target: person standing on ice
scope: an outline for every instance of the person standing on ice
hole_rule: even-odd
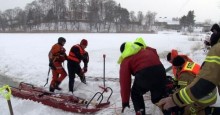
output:
[[[130,95],[133,103],[136,114],[137,115],[145,115],[145,105],[143,96],[146,92],[150,91],[151,93],[151,99],[152,103],[157,103],[165,94],[165,88],[166,74],[165,69],[161,62],[160,63],[159,57],[156,51],[157,50],[147,46],[146,45],[142,38],[137,38],[135,42],[127,42],[123,43],[120,47],[121,55],[118,61],[120,65],[119,78],[120,76],[120,87],[122,103],[122,113],[126,107],[130,107],[129,103]],[[135,76],[135,77],[132,88],[131,87],[131,75]]]
[[[82,39],[80,43],[81,44],[77,44],[73,46],[72,47],[70,50],[68,57],[68,62],[67,64],[69,76],[69,91],[73,93],[73,89],[75,80],[75,74],[77,74],[80,78],[81,82],[86,84],[86,81],[85,74],[87,71],[89,59],[89,56],[87,51],[85,51],[85,49],[88,45],[88,41],[86,39]],[[82,67],[81,69],[80,62],[83,61],[84,65],[83,69]]]
[[[49,90],[50,92],[54,92],[55,89],[60,90],[62,89],[59,86],[60,84],[67,75],[66,71],[65,70],[62,65],[62,64],[66,59],[66,55],[65,51],[66,51],[64,47],[63,47],[66,42],[65,38],[61,37],[58,38],[58,43],[57,43],[54,45],[52,47],[49,53],[49,65],[52,70],[52,80],[50,84]]]

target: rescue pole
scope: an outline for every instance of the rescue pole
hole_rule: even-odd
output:
[[[12,105],[10,100],[11,94],[11,90],[9,86],[7,85],[6,85],[1,88],[0,89],[0,94],[2,94],[7,101],[10,113],[10,115],[14,115],[13,112]]]
[[[107,92],[107,88],[105,87],[105,60],[106,56],[107,55],[103,54],[103,86],[104,84],[103,88],[102,86],[98,86],[101,88],[106,92]]]
[[[44,84],[44,88],[48,83],[49,76],[50,72],[50,66],[48,72],[48,73],[45,85]]]

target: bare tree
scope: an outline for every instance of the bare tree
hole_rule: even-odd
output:
[[[7,18],[5,14],[1,12],[0,13],[0,25],[1,31],[5,32],[6,29],[8,25],[7,22]]]
[[[155,18],[157,13],[149,11],[148,11],[145,17],[146,22],[145,25],[145,29],[150,30],[155,21]]]
[[[111,26],[112,28],[112,23],[114,23],[114,19],[116,4],[116,2],[112,0],[107,0],[109,1],[104,2],[105,16],[105,23],[109,24],[108,25],[107,31],[110,32]]]
[[[27,18],[27,23],[30,29],[33,29],[34,26],[36,30],[39,30],[40,24],[42,23],[45,16],[43,13],[43,12],[40,5],[37,1],[33,1],[32,3],[26,5],[26,11],[28,11]]]
[[[18,7],[14,9],[16,11],[16,15],[14,21],[15,19],[16,25],[17,26],[19,31],[24,30],[22,31],[26,30],[26,26],[25,28],[27,18],[25,17],[27,17],[25,11],[24,11],[20,8]]]
[[[88,19],[90,26],[90,31],[92,31],[92,27],[95,26],[97,30],[98,32],[99,30],[97,26],[97,24],[100,20],[99,19],[99,13],[98,15],[99,7],[99,0],[91,0],[89,6],[89,12]]]

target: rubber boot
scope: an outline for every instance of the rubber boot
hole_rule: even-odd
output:
[[[61,82],[57,81],[56,82],[55,89],[60,90],[62,90],[59,86]]]
[[[54,92],[55,89],[53,85],[50,85],[49,90],[50,92]]]

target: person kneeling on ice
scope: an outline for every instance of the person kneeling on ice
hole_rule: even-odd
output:
[[[70,50],[68,58],[68,62],[67,64],[69,76],[69,91],[73,93],[73,89],[75,80],[75,74],[77,74],[80,78],[81,82],[86,84],[86,81],[85,74],[87,71],[89,59],[89,56],[87,51],[85,51],[86,46],[87,48],[88,42],[86,39],[82,39],[80,43],[81,44],[77,44],[73,46],[72,47]],[[84,66],[82,69],[80,66],[80,62],[83,61],[84,65]]]
[[[52,70],[53,77],[52,78],[52,82],[51,80],[49,91],[54,92],[55,89],[60,90],[62,89],[59,86],[60,84],[67,75],[67,74],[62,65],[62,64],[66,59],[67,57],[65,51],[66,51],[64,47],[63,47],[66,42],[65,38],[61,37],[59,38],[58,39],[58,43],[52,46],[52,47],[49,53],[49,65]]]
[[[120,47],[121,55],[118,61],[120,65],[120,72],[119,70],[120,78],[120,85],[122,104],[122,112],[123,114],[125,107],[130,107],[129,103],[130,95],[131,93],[131,98],[133,103],[136,114],[137,115],[145,115],[145,105],[143,97],[144,94],[149,91],[151,92],[151,99],[152,103],[157,103],[160,99],[164,97],[165,93],[166,74],[165,69],[161,62],[160,63],[159,57],[156,51],[156,49],[154,49],[148,46],[144,47],[143,48],[143,43],[141,43],[125,42]],[[132,88],[131,87],[131,75],[135,76],[135,77]],[[140,41],[143,42],[143,40]]]

